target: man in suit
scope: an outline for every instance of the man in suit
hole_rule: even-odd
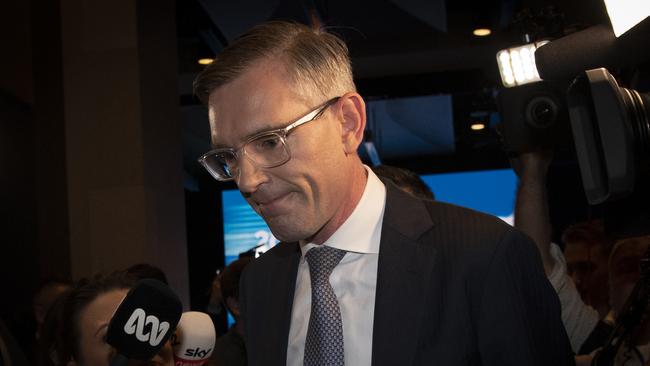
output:
[[[390,181],[381,181],[356,155],[366,123],[365,104],[354,85],[347,46],[336,36],[295,23],[269,22],[255,27],[228,46],[195,80],[195,93],[208,105],[213,149],[198,160],[218,180],[234,180],[243,196],[264,219],[281,243],[250,264],[242,276],[240,296],[249,365],[563,365],[572,363],[571,349],[561,323],[559,302],[545,276],[538,252],[527,237],[495,218],[450,205],[418,199],[397,189]]]

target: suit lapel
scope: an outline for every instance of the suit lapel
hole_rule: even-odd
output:
[[[412,364],[418,337],[418,326],[423,304],[424,274],[429,270],[425,264],[430,262],[432,247],[419,244],[418,239],[434,225],[423,202],[399,190],[390,182],[384,182],[387,189],[387,196],[380,245],[373,329],[372,366],[393,365],[407,365]]]
[[[268,301],[268,314],[279,314],[279,316],[259,320],[267,324],[265,333],[264,342],[267,343],[264,347],[268,352],[267,354],[269,358],[266,364],[271,365],[286,365],[286,356],[291,318],[291,314],[294,295],[297,271],[300,258],[300,251],[297,243],[279,243],[283,248],[274,253],[274,268],[268,279],[267,295],[264,301]],[[275,355],[277,359],[272,359],[271,355]]]

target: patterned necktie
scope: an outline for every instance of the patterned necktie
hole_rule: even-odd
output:
[[[306,339],[304,361],[304,366],[344,366],[344,345],[341,315],[337,299],[329,280],[330,275],[334,268],[345,255],[345,251],[326,246],[322,246],[310,249],[305,256],[309,266],[312,293],[311,298],[311,312]]]

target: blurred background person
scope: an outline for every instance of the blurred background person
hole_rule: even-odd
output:
[[[574,224],[565,229],[562,235],[562,241],[564,245],[564,255],[566,259],[568,273],[573,280],[584,302],[598,311],[601,318],[606,316],[610,308],[609,296],[607,283],[608,279],[608,259],[614,243],[605,232],[603,220],[593,220]]]
[[[217,339],[214,350],[211,357],[211,364],[219,366],[243,366],[247,365],[246,349],[244,339],[244,327],[240,319],[239,285],[241,274],[246,266],[254,259],[251,257],[242,257],[229,264],[224,270],[220,277],[221,296],[228,310],[233,317],[235,321],[234,325],[230,328],[226,334]]]
[[[215,327],[215,331],[218,338],[223,335],[228,331],[228,315],[223,298],[221,287],[221,279],[222,271],[217,269],[210,286],[207,292],[208,302],[206,306],[205,311],[211,318]]]
[[[516,157],[511,158],[511,165],[520,179],[515,204],[515,226],[531,237],[539,250],[547,277],[557,293],[560,300],[562,313],[562,320],[570,340],[574,353],[580,353],[582,347],[599,323],[600,316],[597,310],[585,304],[583,300],[567,270],[567,263],[560,247],[551,241],[551,225],[546,186],[548,170],[552,159],[552,153],[549,149],[530,152],[525,152]],[[603,281],[600,286],[607,290],[607,282]]]
[[[35,295],[33,301],[33,310],[37,328],[35,338],[37,341],[39,338],[39,334],[47,313],[58,297],[70,290],[73,286],[70,282],[62,280],[53,279],[44,281]]]
[[[128,275],[132,277],[136,280],[147,279],[154,279],[159,281],[167,285],[169,285],[167,277],[164,271],[158,267],[147,263],[138,263],[129,267],[125,270]]]
[[[624,239],[617,242],[611,252],[609,259],[609,297],[611,302],[613,318],[617,319],[617,325],[623,324],[623,331],[616,333],[621,345],[614,355],[613,360],[602,357],[599,353],[605,354],[607,349],[612,346],[612,342],[606,344],[600,343],[605,346],[586,356],[577,357],[577,366],[584,366],[591,365],[638,366],[647,365],[650,360],[650,321],[647,315],[648,309],[647,299],[640,299],[644,301],[635,305],[636,309],[645,309],[645,313],[641,317],[639,322],[633,324],[629,322],[621,322],[623,318],[629,319],[629,313],[623,314],[631,309],[624,307],[634,288],[641,279],[641,260],[648,260],[648,250],[650,246],[650,236],[644,236]],[[643,282],[639,285],[646,287],[650,286],[647,273]]]
[[[73,289],[57,300],[48,313],[44,323],[40,341],[39,366],[108,366],[117,353],[115,349],[106,342],[106,335],[109,323],[114,313],[129,291],[135,284],[135,279],[124,272],[116,272],[105,276],[98,275],[90,279],[84,279],[78,282]],[[158,354],[151,361],[130,361],[128,365],[143,365],[170,366],[174,364],[171,343],[167,342]]]
[[[390,180],[401,189],[414,196],[425,199],[434,200],[435,196],[433,192],[418,174],[412,171],[402,168],[381,164],[371,168],[375,174],[376,174],[380,177],[386,178]]]

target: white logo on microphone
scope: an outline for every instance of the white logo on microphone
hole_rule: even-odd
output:
[[[124,330],[127,334],[131,335],[135,334],[137,339],[142,342],[147,342],[153,347],[158,346],[170,328],[170,324],[166,321],[160,322],[158,318],[152,315],[147,315],[142,308],[136,308],[125,325]],[[144,329],[147,324],[151,324],[151,329],[149,333],[144,333]]]

